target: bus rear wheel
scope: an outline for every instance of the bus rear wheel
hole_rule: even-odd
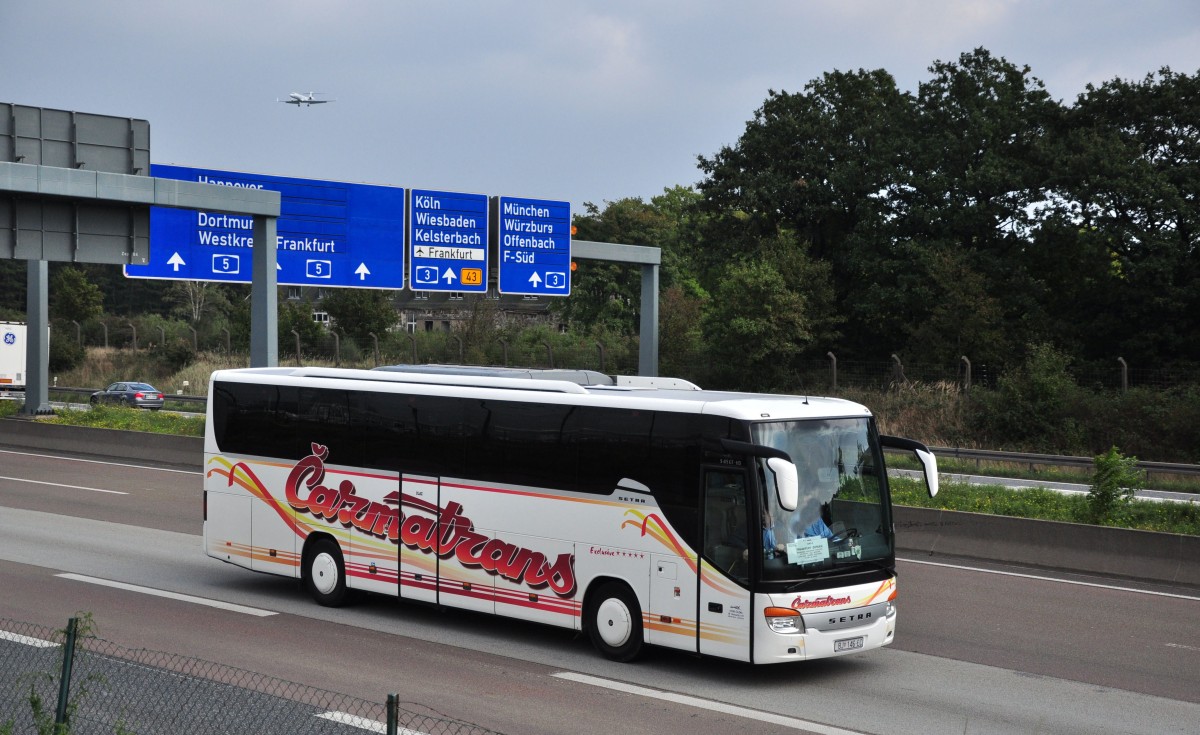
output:
[[[337,544],[332,540],[325,538],[314,542],[306,555],[303,567],[304,581],[309,592],[317,603],[323,606],[336,607],[343,605],[347,598],[347,591],[343,556]]]
[[[588,617],[589,635],[593,644],[605,657],[615,661],[624,662],[632,661],[640,655],[644,644],[641,610],[636,598],[626,585],[615,582],[607,582],[590,599]]]

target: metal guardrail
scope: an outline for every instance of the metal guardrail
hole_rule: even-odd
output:
[[[174,401],[184,403],[197,403],[204,407],[207,403],[207,397],[205,396],[171,394],[163,390],[164,401]],[[55,387],[51,387],[48,393],[63,393],[88,397],[103,389],[95,388]]]
[[[957,448],[929,447],[935,456],[975,461],[977,466],[983,461],[1003,462],[1028,465],[1031,470],[1038,466],[1050,466],[1084,468],[1089,469],[1094,467],[1094,458],[1088,457],[1011,452]],[[1135,466],[1148,474],[1163,474],[1200,477],[1200,465],[1144,461],[1139,461]]]

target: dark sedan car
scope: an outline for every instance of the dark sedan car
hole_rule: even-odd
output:
[[[104,390],[93,393],[90,398],[90,403],[95,404],[102,402],[111,403],[131,407],[147,408],[156,411],[164,406],[164,395],[150,384],[139,382],[117,382],[109,386]]]

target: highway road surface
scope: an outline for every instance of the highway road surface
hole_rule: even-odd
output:
[[[635,664],[615,664],[598,656],[584,637],[558,629],[369,596],[350,608],[326,609],[311,602],[295,581],[260,575],[207,558],[201,550],[201,478],[199,473],[0,450],[0,618],[58,627],[79,610],[92,612],[101,637],[129,647],[179,653],[378,702],[392,692],[433,712],[503,733],[665,733],[978,734],[991,733],[1195,733],[1200,731],[1200,590],[928,558],[900,558],[899,628],[894,646],[857,656],[792,665],[758,667],[655,650]]]

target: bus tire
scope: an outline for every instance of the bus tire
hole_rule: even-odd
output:
[[[636,598],[627,585],[617,582],[605,582],[589,599],[587,621],[591,640],[596,649],[608,659],[620,662],[632,661],[641,654],[644,642],[641,610]]]
[[[336,542],[327,538],[322,538],[313,542],[304,558],[303,571],[305,586],[318,604],[329,607],[338,607],[344,604],[347,598],[347,589],[343,556]]]

